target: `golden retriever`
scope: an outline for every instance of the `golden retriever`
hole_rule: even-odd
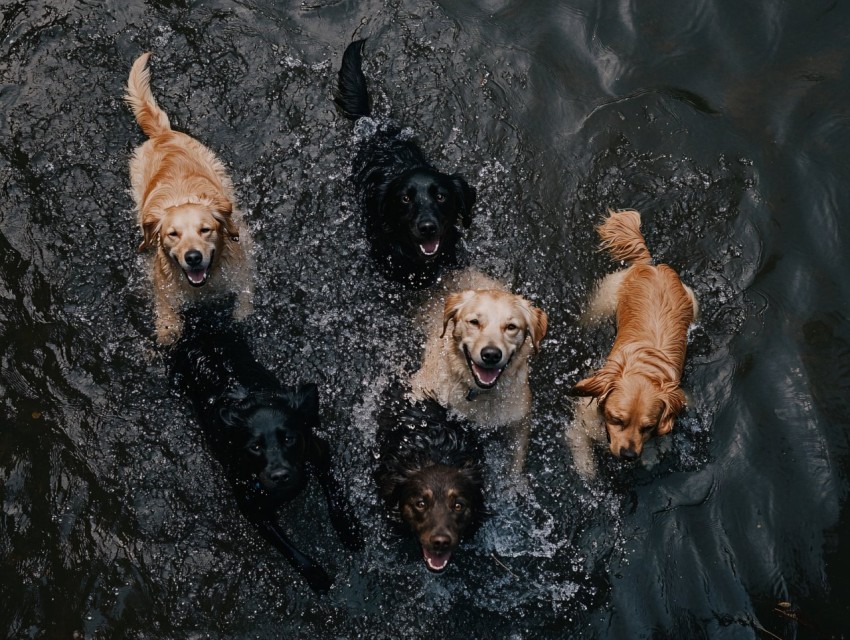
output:
[[[172,130],[167,115],[158,106],[150,90],[150,75],[146,64],[151,53],[144,53],[134,62],[129,76],[125,98],[148,140],[136,149],[130,161],[130,175],[133,194],[143,235],[140,251],[153,246],[155,253],[152,262],[155,320],[158,344],[170,344],[182,334],[181,304],[201,296],[231,291],[238,295],[233,317],[243,318],[252,312],[252,290],[248,232],[235,209],[233,187],[223,165],[212,151],[188,135]]]
[[[609,211],[609,217],[597,229],[602,242],[601,247],[608,250],[614,259],[629,263],[629,268],[608,276],[601,281],[585,315],[585,321],[593,322],[616,311],[617,335],[605,365],[591,376],[578,382],[572,390],[575,395],[593,397],[597,402],[596,408],[588,404],[577,407],[575,423],[570,431],[569,439],[579,471],[588,477],[595,473],[590,454],[589,440],[600,440],[607,433],[611,453],[620,459],[632,461],[640,457],[645,442],[655,435],[665,435],[672,430],[675,418],[685,406],[685,396],[679,385],[685,358],[688,326],[695,320],[698,309],[693,291],[682,283],[675,271],[667,265],[654,266],[640,229],[640,214],[632,209],[618,212]]]
[[[432,396],[442,405],[475,422],[495,427],[512,427],[516,445],[513,467],[515,472],[522,471],[529,433],[528,417],[531,405],[531,393],[529,383],[529,356],[537,352],[549,326],[547,314],[520,296],[508,292],[504,285],[474,270],[465,270],[455,275],[447,287],[456,291],[446,296],[442,310],[438,303],[432,303],[425,313],[427,338],[422,366],[411,380],[413,398],[420,401]]]

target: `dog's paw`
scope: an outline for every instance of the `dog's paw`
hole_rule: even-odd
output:
[[[179,338],[182,332],[182,328],[178,322],[174,324],[167,324],[157,328],[157,344],[164,346],[169,346],[175,343]]]
[[[233,310],[233,318],[238,321],[243,320],[252,314],[254,310],[253,303],[249,296],[244,297],[240,296]]]

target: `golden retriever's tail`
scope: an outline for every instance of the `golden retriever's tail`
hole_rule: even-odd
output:
[[[127,84],[127,92],[125,96],[126,101],[132,109],[138,123],[146,135],[151,138],[158,136],[171,131],[170,123],[166,114],[157,104],[150,90],[150,74],[147,64],[151,52],[146,52],[137,58],[132,67]]]
[[[625,261],[631,264],[652,264],[652,259],[640,230],[640,214],[634,210],[627,210],[616,212],[609,210],[609,216],[604,223],[597,227],[597,231],[602,241],[601,248],[608,250],[614,259]]]

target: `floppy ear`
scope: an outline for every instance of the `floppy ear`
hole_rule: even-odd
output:
[[[684,409],[686,402],[685,393],[678,387],[671,391],[661,392],[666,395],[663,397],[664,409],[658,425],[657,432],[658,435],[664,435],[672,431],[676,416]]]
[[[307,420],[308,424],[312,427],[318,426],[319,422],[319,393],[317,385],[313,383],[305,383],[297,386],[293,391],[289,393],[287,399],[294,410],[302,414]]]
[[[529,332],[532,342],[533,350],[535,354],[539,353],[540,343],[546,334],[548,326],[548,316],[543,310],[533,306],[526,301],[524,305],[527,312],[527,316]]]
[[[458,313],[463,306],[474,293],[472,290],[468,290],[448,295],[445,302],[443,321],[443,330],[440,336],[442,338],[445,334],[449,322],[455,319]]]
[[[159,227],[161,220],[160,216],[149,213],[143,217],[142,225],[143,239],[138,248],[139,252],[143,251],[149,247],[156,245],[158,239]]]
[[[571,393],[572,395],[584,397],[600,397],[604,392],[607,384],[599,373],[591,377],[581,380],[572,388]]]
[[[240,232],[233,219],[233,203],[224,198],[218,197],[213,199],[212,205],[214,209],[213,215],[224,228],[227,236],[234,241],[238,241]]]
[[[226,427],[235,427],[241,425],[242,421],[241,413],[238,406],[230,405],[226,405],[219,408],[219,417]]]
[[[476,190],[467,183],[467,182],[459,173],[449,175],[459,204],[462,224],[464,228],[470,228],[472,220],[472,209],[476,200]]]
[[[588,396],[596,398],[601,405],[613,390],[616,383],[617,373],[616,369],[609,367],[610,363],[606,363],[606,366],[599,370],[595,375],[580,381],[571,390],[571,395],[580,396]]]

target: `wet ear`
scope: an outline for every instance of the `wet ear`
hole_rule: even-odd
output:
[[[686,402],[685,393],[678,387],[670,391],[666,391],[663,400],[664,406],[657,430],[657,435],[664,435],[672,431],[676,416],[684,409]]]
[[[597,398],[601,405],[614,388],[615,380],[615,372],[603,366],[595,375],[580,381],[571,390],[571,395],[580,396],[587,396]]]
[[[533,306],[526,301],[524,306],[527,313],[528,329],[532,342],[533,350],[535,354],[539,353],[540,343],[545,336],[548,328],[548,316],[543,310]]]
[[[239,240],[240,231],[233,218],[233,204],[229,200],[222,198],[215,198],[213,202],[214,213],[213,214],[216,219],[224,228],[226,235],[230,238],[235,241]]]
[[[242,418],[240,410],[236,406],[230,405],[226,405],[219,408],[219,417],[225,426],[230,427],[234,427],[239,426],[242,422]]]
[[[319,393],[317,385],[313,383],[305,383],[297,386],[289,395],[288,399],[293,409],[305,416],[310,427],[319,425]]]
[[[222,403],[218,410],[219,416],[224,424],[229,427],[239,426],[242,422],[242,410],[249,395],[248,390],[244,387],[240,385],[232,389],[222,396],[218,402]]]
[[[440,337],[442,338],[445,334],[449,322],[455,320],[458,313],[465,303],[474,295],[474,291],[469,290],[448,295],[445,302],[443,320],[443,329]]]
[[[160,217],[152,214],[148,214],[143,217],[142,225],[143,239],[138,248],[139,252],[143,251],[149,247],[157,245],[157,242],[161,219]]]
[[[459,205],[462,224],[464,228],[470,228],[472,220],[472,209],[476,200],[476,190],[468,184],[466,180],[458,173],[449,176]]]

